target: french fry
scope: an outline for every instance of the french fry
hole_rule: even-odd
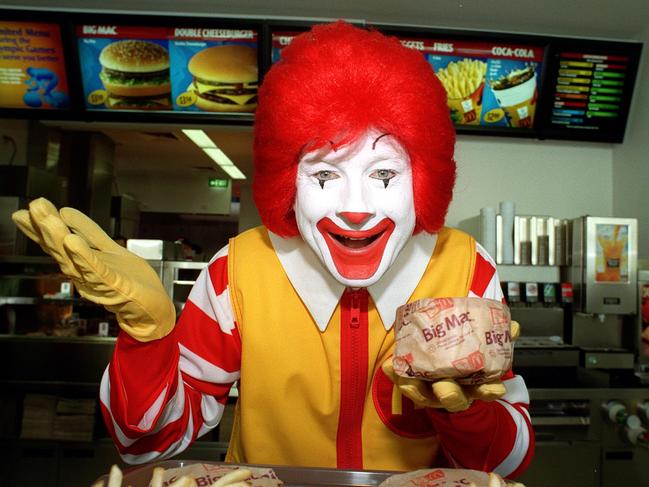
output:
[[[168,486],[171,487],[197,487],[197,483],[196,483],[195,479],[192,478],[187,476],[182,476],[174,482]]]
[[[107,485],[107,487],[122,487],[122,482],[123,476],[122,472],[117,465],[113,465],[111,468]]]
[[[155,467],[153,470],[151,479],[150,483],[150,487],[162,487],[163,483],[164,468],[160,467]]]
[[[502,484],[498,476],[493,473],[489,473],[488,486],[489,487],[501,487]]]
[[[229,473],[218,479],[211,487],[221,487],[238,482],[243,481],[251,477],[252,473],[249,469],[244,468],[240,468]]]
[[[95,482],[91,487],[104,487],[104,482],[100,480],[100,481]]]

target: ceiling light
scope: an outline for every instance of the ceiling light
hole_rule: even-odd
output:
[[[216,147],[211,148],[204,148],[203,151],[214,161],[220,166],[233,166],[234,164],[222,150]]]
[[[193,142],[200,148],[215,148],[216,144],[212,140],[203,130],[197,129],[183,129],[182,132]]]
[[[246,179],[246,177],[236,166],[232,165],[223,165],[225,166],[220,166],[222,170],[226,172],[232,179]]]
[[[246,176],[241,172],[221,149],[215,147],[213,148],[204,148],[203,150],[212,160],[216,162],[218,166],[222,169],[233,179],[246,179]]]

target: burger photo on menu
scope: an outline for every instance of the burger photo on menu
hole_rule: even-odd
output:
[[[202,110],[212,112],[253,112],[257,104],[258,74],[256,49],[242,45],[221,45],[209,47],[198,52],[191,58],[188,64],[188,70],[193,79],[186,91],[195,93],[196,97],[195,106]]]
[[[109,44],[100,52],[99,61],[102,68],[99,76],[107,94],[105,101],[106,108],[119,109],[169,109],[171,105],[171,88],[169,70],[169,53],[165,48],[153,42],[141,40],[120,40]]]

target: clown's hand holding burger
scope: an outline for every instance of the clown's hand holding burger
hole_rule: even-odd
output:
[[[117,312],[122,331],[101,384],[101,404],[106,423],[125,462],[142,463],[175,455],[219,423],[232,385],[238,381],[239,397],[226,461],[362,469],[404,470],[449,465],[517,476],[531,460],[534,441],[527,408],[529,399],[523,379],[509,371],[483,386],[462,386],[461,379],[427,382],[397,377],[392,366],[395,314],[400,306],[426,298],[482,298],[503,301],[494,261],[469,235],[443,226],[455,179],[454,132],[442,87],[422,54],[402,47],[398,40],[340,22],[316,27],[295,39],[268,73],[259,92],[254,145],[255,170],[254,197],[264,225],[238,235],[212,259],[198,279],[175,326],[170,315],[170,302],[154,275],[132,271],[141,264],[137,257],[111,246],[93,223],[67,208],[58,213],[41,200],[15,217],[16,222],[51,254],[89,297]]]

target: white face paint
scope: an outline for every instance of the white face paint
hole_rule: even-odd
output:
[[[334,151],[327,147],[305,154],[299,161],[297,172],[297,194],[294,208],[300,233],[338,282],[351,287],[365,287],[376,283],[392,264],[412,234],[415,226],[415,215],[410,162],[407,152],[394,137],[372,130],[353,143]]]

